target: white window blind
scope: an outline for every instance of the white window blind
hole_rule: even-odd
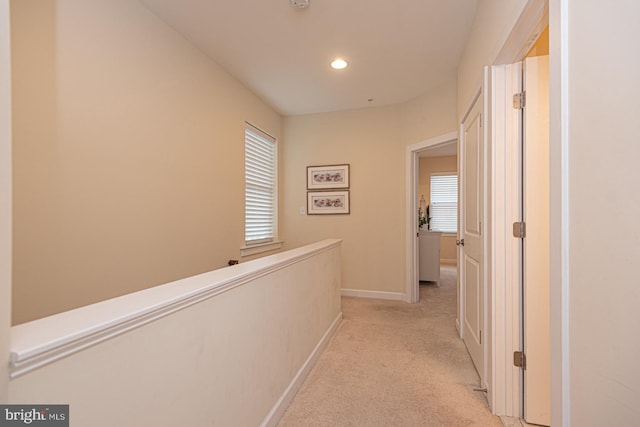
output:
[[[276,207],[276,142],[272,137],[248,126],[245,130],[245,245],[252,245],[271,242],[275,239]]]
[[[449,233],[457,233],[457,215],[458,193],[458,177],[454,174],[448,174],[446,175],[432,175],[430,181],[430,204],[431,230]]]

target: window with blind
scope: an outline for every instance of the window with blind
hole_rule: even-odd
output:
[[[431,230],[449,233],[457,233],[458,187],[458,177],[454,174],[436,174],[430,176],[430,204]]]
[[[251,126],[247,126],[245,130],[245,242],[247,246],[271,242],[276,238],[276,187],[277,183],[276,168],[277,151],[276,142],[274,138]]]

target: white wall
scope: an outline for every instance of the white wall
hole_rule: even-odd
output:
[[[395,293],[392,297],[401,297],[406,291],[405,234],[405,146],[453,131],[455,127],[455,108],[456,86],[453,79],[441,87],[404,104],[350,111],[286,117],[284,121],[283,178],[282,186],[283,208],[280,213],[287,249],[321,239],[333,237],[343,239],[343,287],[348,289]],[[309,216],[300,214],[300,207],[306,208],[306,167],[312,165],[340,164],[348,162],[351,166],[351,214],[338,216]]]
[[[280,138],[282,117],[138,2],[115,0],[74,1],[70,0],[16,0],[11,3],[12,39],[14,155],[14,323],[19,323],[227,265],[228,259],[237,259],[244,244],[244,126],[245,119]]]
[[[8,397],[8,386],[9,340],[11,304],[11,167],[11,115],[10,76],[10,45],[9,22],[9,0],[0,0],[0,237],[0,390],[0,402],[6,402]]]
[[[41,344],[45,355],[57,353],[49,340],[59,334],[63,345],[66,337],[79,332],[76,340],[61,347],[63,351],[79,346],[76,352],[10,380],[9,399],[10,403],[47,402],[70,404],[71,425],[84,426],[243,426],[274,425],[310,368],[340,322],[340,241],[324,241],[311,245],[118,298],[14,327],[12,349],[18,355]],[[182,298],[186,300],[215,291],[219,286],[227,290],[213,296],[83,349],[83,336],[100,338],[101,334],[111,331],[110,321],[127,326],[126,318],[142,319],[164,311],[164,306]],[[115,313],[111,318],[104,318],[105,313]]]
[[[569,196],[568,200],[569,220],[569,334],[570,416],[572,426],[640,425],[640,365],[637,360],[640,353],[640,309],[640,262],[640,185],[640,145],[637,138],[640,133],[640,87],[636,72],[640,67],[640,56],[638,52],[640,3],[634,0],[614,0],[605,4],[594,0],[582,0],[578,2],[559,2],[568,6],[566,18],[568,33],[567,116],[563,116],[567,124]],[[557,53],[559,41],[552,30],[551,52]]]

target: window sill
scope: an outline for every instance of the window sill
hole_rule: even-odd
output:
[[[282,241],[276,241],[248,246],[240,248],[240,256],[243,257],[254,255],[262,253],[279,249],[282,247],[283,243]]]

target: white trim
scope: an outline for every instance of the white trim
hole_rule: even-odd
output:
[[[418,261],[417,257],[418,251],[418,243],[417,236],[419,232],[418,219],[417,211],[418,207],[417,197],[418,191],[418,180],[419,162],[417,150],[412,150],[407,146],[405,172],[406,170],[406,216],[405,225],[406,229],[405,233],[406,241],[406,270],[405,301],[409,303],[416,303],[419,299],[418,293],[419,279]]]
[[[570,291],[569,258],[570,223],[569,214],[570,187],[569,182],[569,130],[570,126],[569,105],[569,0],[551,1],[549,13],[550,41],[550,160],[550,294],[551,402],[551,422],[552,426],[567,427],[571,425],[570,388],[570,314],[569,295]]]
[[[353,289],[341,289],[341,296],[352,297],[366,298],[377,299],[389,300],[404,301],[405,299],[405,294],[396,292],[376,291]]]
[[[440,261],[441,264],[450,265],[457,265],[457,259],[447,259],[441,258]]]
[[[522,411],[520,395],[522,388],[522,373],[511,364],[513,351],[522,349],[520,302],[520,255],[521,247],[518,239],[513,238],[511,232],[511,224],[521,218],[520,200],[521,194],[520,147],[518,143],[521,124],[516,111],[511,107],[510,95],[521,90],[521,66],[517,64],[512,66],[500,65],[492,67],[491,102],[492,135],[491,210],[491,274],[490,281],[493,287],[491,294],[492,309],[490,324],[493,339],[491,348],[492,358],[492,376],[488,396],[493,412],[498,415],[521,417]]]
[[[526,55],[546,26],[548,19],[548,0],[529,0],[523,9],[521,14],[499,53],[493,63],[495,65],[500,65],[514,63],[523,60]]]
[[[490,195],[488,191],[490,184],[490,171],[492,166],[490,160],[490,125],[489,120],[490,114],[490,98],[489,94],[491,90],[490,71],[490,66],[485,66],[482,92],[483,100],[483,109],[484,117],[482,123],[484,127],[483,140],[484,142],[483,147],[484,151],[483,155],[482,178],[482,204],[483,216],[480,229],[481,233],[482,244],[483,292],[484,308],[483,306],[483,329],[485,338],[482,342],[483,350],[483,367],[482,384],[483,388],[488,389],[489,375],[489,365],[491,358],[489,343],[493,341],[493,337],[490,332],[490,312],[491,306],[489,302],[491,287],[490,277],[491,269],[490,241],[489,237],[490,205]]]
[[[240,248],[240,256],[245,257],[262,253],[266,252],[280,249],[284,243],[281,241],[274,241],[271,242],[247,246]]]
[[[522,60],[541,31],[545,26],[548,17],[547,10],[547,0],[529,0],[492,65],[510,64]],[[513,375],[512,355],[507,353],[511,351],[508,347],[493,351],[501,351],[504,356],[491,362],[493,367],[491,381],[496,390],[489,389],[489,396],[490,404],[495,414],[498,409],[494,404],[499,403],[506,412],[510,406],[514,416],[520,417],[522,393],[522,387],[518,386]],[[502,294],[504,298],[510,299],[512,306],[502,311],[491,313],[494,317],[493,321],[498,321],[498,315],[510,318],[501,317],[502,322],[521,321],[522,316],[520,303],[515,294],[510,296]],[[494,259],[491,267],[502,272],[509,272],[515,265],[507,266],[507,254],[502,253],[503,257]],[[507,346],[510,339],[513,345],[519,338],[512,336],[502,336],[502,343]],[[493,180],[510,179],[505,176],[501,178],[495,172]],[[507,334],[507,328],[494,331],[498,334]],[[552,246],[554,237],[560,239],[551,232]],[[553,359],[554,346],[552,342],[551,350]],[[549,183],[554,189],[554,181]],[[496,228],[492,228],[492,233],[496,233]],[[550,92],[553,99],[553,86]],[[491,111],[487,111],[487,114],[493,116]],[[509,228],[503,232],[510,233]],[[489,118],[493,125],[493,117]],[[551,147],[555,144],[551,139]],[[552,418],[552,426],[556,424]],[[553,81],[553,74],[549,83]],[[551,222],[553,224],[553,210]],[[499,308],[494,305],[493,310]],[[491,325],[493,331],[495,325]],[[497,340],[495,334],[493,340]],[[498,354],[492,354],[493,358]],[[553,324],[550,329],[554,330]],[[553,110],[551,112],[553,120]],[[569,0],[560,0],[564,2]]]
[[[300,262],[313,256],[340,246],[341,240],[331,239],[288,251],[176,281],[62,313],[15,326],[11,330],[10,377],[14,378],[65,357],[207,299],[248,283],[258,278]]]
[[[319,359],[322,353],[329,343],[341,324],[342,318],[342,312],[340,312],[294,377],[289,385],[272,408],[260,425],[262,427],[273,427],[277,426],[279,421],[303,384],[308,375]]]
[[[418,251],[418,244],[416,236],[418,232],[417,203],[417,191],[418,153],[426,149],[435,147],[441,144],[457,141],[458,137],[458,133],[454,131],[443,135],[410,145],[406,147],[405,170],[405,198],[406,202],[405,221],[405,229],[406,277],[404,301],[414,303],[419,301],[418,287],[419,285],[417,255]]]

